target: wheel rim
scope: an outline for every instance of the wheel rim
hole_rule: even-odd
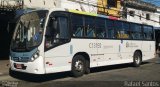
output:
[[[135,59],[135,61],[138,65],[140,62],[140,57],[138,55]]]
[[[82,72],[83,70],[83,66],[84,66],[82,61],[81,60],[77,60],[75,63],[75,70],[79,72]]]

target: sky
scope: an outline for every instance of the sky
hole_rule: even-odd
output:
[[[160,0],[142,0],[153,4],[155,4],[155,5],[160,7]]]

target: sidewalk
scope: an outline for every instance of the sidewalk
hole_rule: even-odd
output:
[[[7,75],[9,74],[9,66],[10,68],[9,64],[9,60],[0,60],[0,76]]]

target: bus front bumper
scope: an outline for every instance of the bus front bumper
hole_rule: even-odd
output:
[[[10,60],[10,62],[11,70],[19,72],[21,72],[33,74],[45,74],[45,70],[43,57],[40,56],[40,57],[35,60],[32,62],[16,62],[12,60]]]

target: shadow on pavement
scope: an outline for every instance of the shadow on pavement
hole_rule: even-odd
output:
[[[11,75],[14,79],[15,78],[26,81],[33,82],[38,82],[36,83],[40,82],[44,82],[53,80],[60,79],[64,78],[71,77],[71,76],[70,72],[64,72],[51,74],[39,75],[24,73],[13,71],[10,70],[10,77]],[[118,65],[113,65],[100,67],[94,68],[91,69],[91,73],[95,73],[104,71],[113,70],[126,68],[131,67],[133,67],[132,64],[120,64]],[[143,62],[142,65],[144,65],[149,63],[151,62]]]
[[[101,72],[104,71],[113,70],[126,68],[131,67],[135,67],[131,64],[133,63],[128,63],[126,64],[122,64],[112,65],[99,67],[93,68],[91,69],[91,73]],[[140,65],[144,65],[149,63],[151,62],[144,62]],[[135,68],[137,68],[136,66]]]
[[[58,79],[70,77],[70,72],[65,72],[50,74],[38,75],[25,73],[13,71],[10,70],[10,76],[12,76],[14,78],[22,80],[31,82],[35,82],[39,83],[40,82],[44,82]]]

